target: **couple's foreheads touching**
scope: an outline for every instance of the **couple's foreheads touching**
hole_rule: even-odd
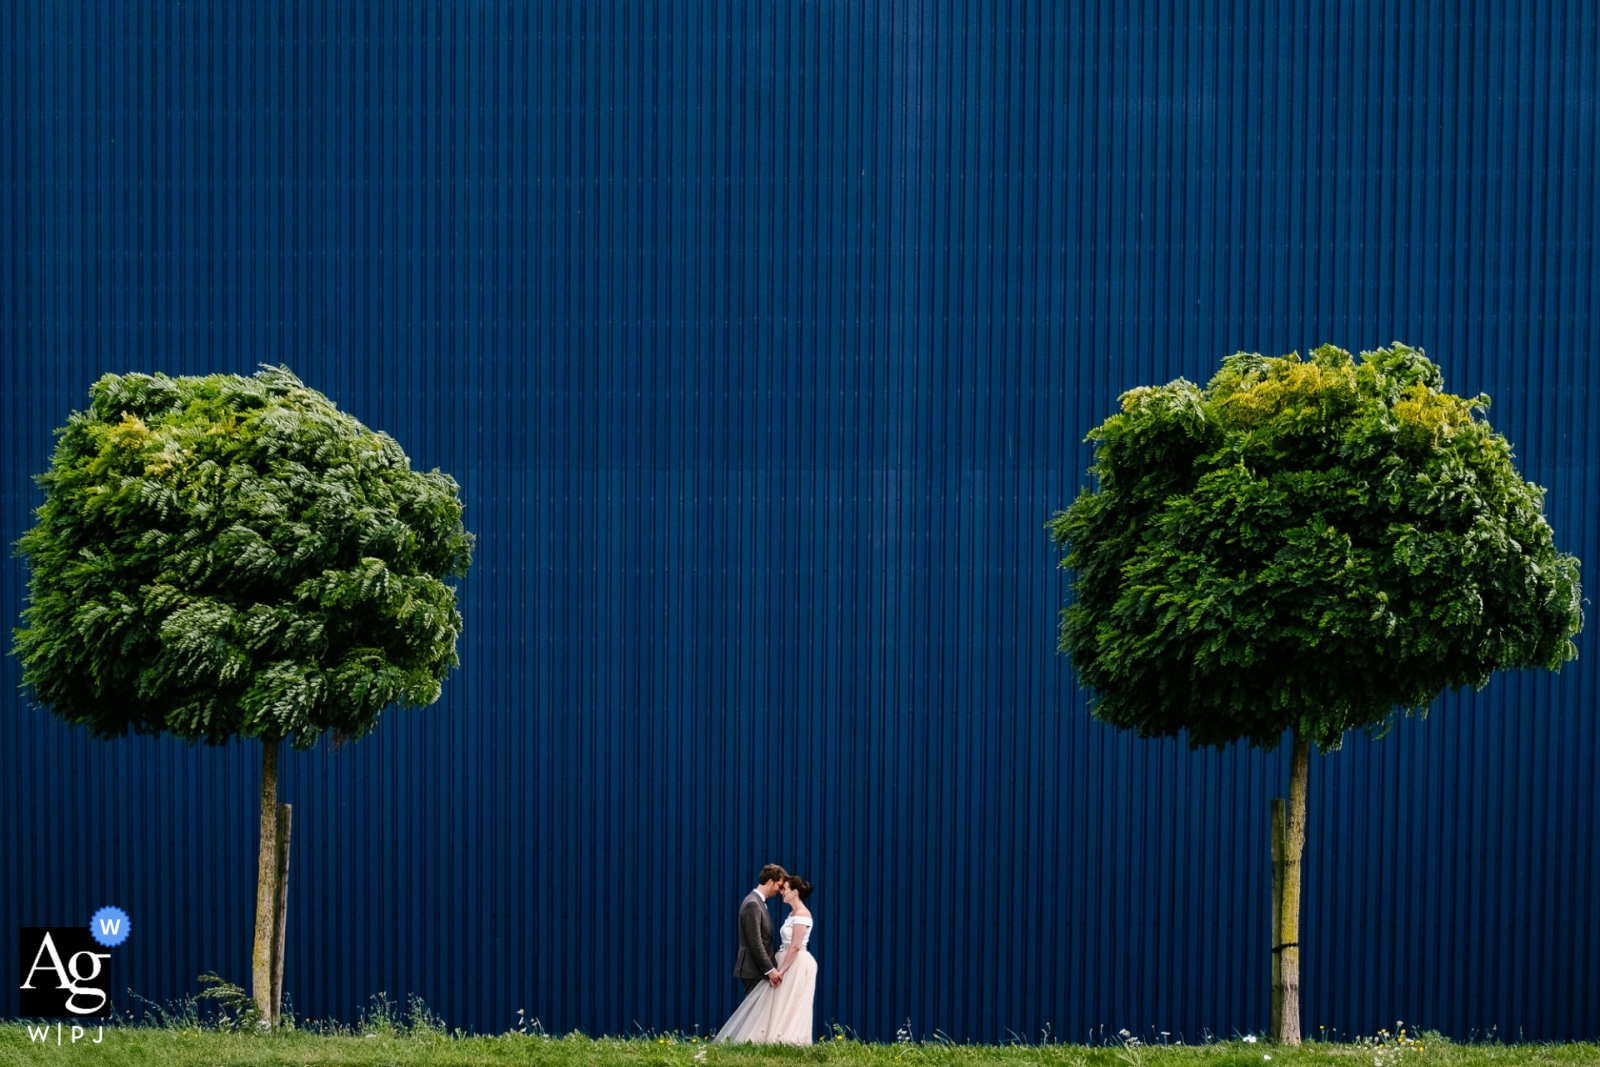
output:
[[[759,872],[757,890],[768,899],[777,896],[789,902],[789,893],[793,893],[801,902],[807,899],[813,891],[813,885],[801,876],[789,873],[779,864],[765,864]]]

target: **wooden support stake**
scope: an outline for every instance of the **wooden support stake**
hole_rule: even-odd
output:
[[[1271,820],[1271,943],[1271,990],[1269,1038],[1275,1043],[1281,1041],[1283,1034],[1284,992],[1283,956],[1278,947],[1283,944],[1284,894],[1286,820],[1285,801],[1282,797],[1270,800]]]
[[[288,885],[292,805],[280,804],[277,810],[277,857],[272,962],[272,985],[271,989],[272,1023],[275,1028],[281,1022]]]

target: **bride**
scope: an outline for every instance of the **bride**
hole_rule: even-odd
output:
[[[777,954],[779,985],[764,981],[757,983],[715,1037],[715,1042],[802,1044],[813,1043],[812,1012],[817,963],[806,947],[813,925],[812,915],[805,903],[814,887],[797,875],[788,875],[780,891],[782,898],[791,910],[780,929],[780,942]]]

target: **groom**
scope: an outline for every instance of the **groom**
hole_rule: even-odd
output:
[[[767,901],[779,892],[787,877],[783,867],[768,863],[759,871],[758,884],[743,900],[738,913],[739,946],[735,967],[735,975],[742,980],[745,993],[749,993],[764,977],[775,987],[783,982],[775,961],[776,943]]]

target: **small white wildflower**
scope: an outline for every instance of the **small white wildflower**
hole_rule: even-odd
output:
[[[1268,1054],[1263,1054],[1263,1060],[1269,1061],[1273,1058]]]
[[[1242,1039],[1244,1043],[1250,1043],[1252,1044],[1257,1043],[1257,1037],[1252,1034],[1246,1034]]]
[[[1129,1031],[1125,1028],[1119,1030],[1119,1035],[1125,1038],[1131,1036]]]

